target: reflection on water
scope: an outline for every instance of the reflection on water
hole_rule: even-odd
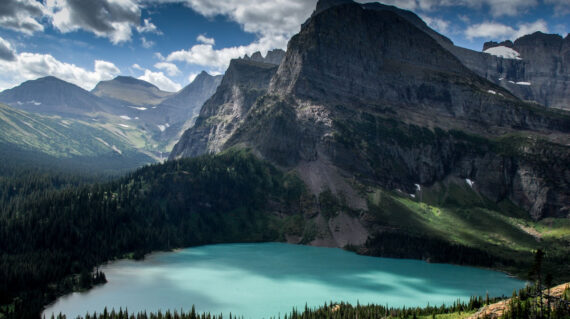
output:
[[[523,287],[525,283],[499,272],[444,264],[429,264],[422,261],[368,257],[337,249],[290,245],[278,243],[258,244],[230,244],[195,247],[168,253],[157,253],[149,256],[143,261],[122,260],[102,267],[109,283],[84,293],[75,293],[61,298],[43,313],[47,317],[60,312],[71,318],[90,312],[101,312],[104,308],[127,309],[131,312],[166,310],[189,310],[193,304],[199,312],[205,312],[242,315],[246,318],[262,318],[287,313],[294,307],[303,308],[306,304],[311,307],[318,306],[330,301],[344,301],[363,304],[374,303],[392,306],[425,306],[428,302],[432,304],[451,303],[459,298],[467,299],[472,295],[483,295],[488,292],[491,296],[511,295],[513,289]]]

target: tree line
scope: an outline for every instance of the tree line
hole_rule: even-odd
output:
[[[3,195],[0,229],[0,300],[0,312],[10,317],[37,317],[44,305],[64,293],[90,283],[83,274],[92,272],[95,266],[107,261],[123,257],[140,258],[151,251],[213,243],[277,241],[280,237],[280,227],[271,214],[266,214],[266,206],[270,201],[276,210],[292,213],[299,209],[295,206],[304,190],[294,175],[288,175],[248,153],[235,151],[216,156],[208,156],[148,166],[115,181],[69,187],[60,187],[74,182],[59,183],[57,178],[45,181],[41,178],[9,183],[11,188],[21,182],[25,185],[15,194]],[[45,191],[26,191],[36,189],[36,180],[47,186]]]

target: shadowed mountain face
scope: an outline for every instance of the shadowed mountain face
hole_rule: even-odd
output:
[[[567,146],[570,121],[568,114],[553,112],[523,102],[508,91],[478,75],[449,49],[450,41],[428,30],[422,22],[405,16],[392,7],[361,5],[348,1],[319,1],[316,11],[289,42],[287,52],[278,69],[241,60],[234,60],[215,95],[206,103],[194,127],[186,131],[174,149],[171,158],[219,152],[232,147],[250,147],[257,154],[283,167],[296,170],[315,195],[328,189],[337,194],[342,194],[354,209],[367,209],[367,200],[357,190],[360,184],[413,193],[417,185],[431,185],[448,179],[474,180],[478,193],[495,201],[509,199],[524,208],[535,218],[546,216],[565,216],[569,212],[570,180],[555,177],[569,175],[561,159],[570,159],[570,153]]]
[[[555,34],[546,34],[538,32],[518,38],[514,43],[510,41],[485,43],[483,50],[487,50],[494,47],[503,47],[512,49],[518,54],[518,58],[506,58],[483,52],[479,52],[455,46],[450,40],[431,29],[414,13],[391,6],[376,3],[362,5],[364,8],[375,10],[387,10],[397,14],[433,38],[443,47],[454,55],[467,67],[480,76],[502,87],[521,99],[538,103],[548,107],[564,109],[570,109],[570,35],[565,38]]]
[[[193,128],[186,131],[174,148],[172,158],[188,157],[206,153],[215,153],[221,150],[229,137],[233,134],[248,113],[249,109],[256,99],[266,93],[271,78],[277,70],[277,64],[260,62],[253,58],[233,59],[215,93],[203,106]],[[269,52],[267,57],[278,55]],[[262,55],[255,54],[251,57]]]
[[[222,79],[222,75],[213,76],[203,71],[191,83],[175,94],[169,97],[162,102],[154,109],[148,113],[161,113],[166,115],[165,122],[171,125],[179,123],[189,123],[186,125],[192,125],[201,108],[205,101],[209,99],[214,94]]]
[[[513,42],[511,48],[520,55],[520,59],[515,62],[506,62],[510,59],[500,59],[503,65],[510,63],[514,65],[496,70],[500,84],[514,92],[521,98],[526,100],[535,101],[546,106],[570,110],[570,35],[563,39],[560,35],[537,32],[521,37]],[[494,47],[505,46],[497,43]],[[506,47],[509,47],[507,42]]]

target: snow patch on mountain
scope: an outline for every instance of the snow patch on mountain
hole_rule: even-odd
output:
[[[496,46],[498,47],[493,47],[483,51],[485,53],[487,53],[496,56],[508,59],[512,59],[521,60],[520,55],[518,52],[510,48],[503,46]]]
[[[144,111],[148,109],[149,108],[144,107],[130,106],[127,107],[141,111]]]

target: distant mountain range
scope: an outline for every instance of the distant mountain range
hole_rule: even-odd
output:
[[[62,167],[66,169],[100,172],[118,173],[144,165],[153,161],[152,156],[142,150],[137,150],[124,135],[109,129],[105,124],[55,115],[50,115],[28,112],[5,105],[0,103],[0,148],[1,146],[0,157],[3,163],[24,164],[31,168],[38,167],[53,168]]]
[[[73,84],[64,81],[52,76],[48,76],[40,79],[27,81],[14,88],[6,90],[0,93],[0,102],[4,103],[23,110],[45,114],[60,115],[64,115],[72,117],[90,117],[102,112],[107,108],[105,101],[93,95],[87,91]]]
[[[0,101],[11,106],[10,111],[4,106],[5,119],[8,119],[8,114],[31,118],[41,119],[43,134],[32,134],[33,137],[7,133],[21,131],[21,125],[15,125],[10,121],[1,122],[4,129],[4,142],[31,149],[55,157],[78,156],[100,156],[100,152],[91,150],[91,141],[84,145],[77,145],[75,138],[81,136],[84,143],[84,137],[91,135],[96,138],[95,132],[104,132],[108,141],[110,136],[121,141],[115,145],[119,149],[130,148],[144,155],[148,162],[166,157],[182,132],[192,124],[200,106],[211,96],[219,84],[222,76],[212,76],[204,72],[178,93],[163,92],[152,84],[130,77],[120,76],[112,80],[100,82],[91,93],[79,87],[51,76],[25,82],[18,86],[0,93]],[[61,123],[72,123],[77,126],[75,130],[62,130]],[[107,147],[96,142],[97,147]],[[19,110],[29,112],[23,115]],[[48,133],[54,133],[58,136],[53,136]]]
[[[112,80],[99,82],[91,92],[93,94],[100,97],[117,101],[133,106],[142,107],[148,107],[155,106],[159,104],[174,93],[162,91],[154,85],[145,81],[126,76],[119,76]]]

